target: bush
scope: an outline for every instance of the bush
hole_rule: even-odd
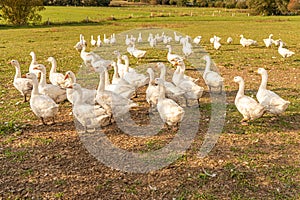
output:
[[[288,10],[292,12],[297,13],[300,9],[300,5],[299,0],[291,0],[288,5]]]
[[[252,9],[253,10],[255,14],[272,15],[284,15],[288,14],[287,6],[289,2],[289,0],[249,0],[248,3],[248,7]]]
[[[45,9],[43,6],[43,1],[41,0],[1,0],[0,3],[1,8],[2,12],[2,17],[9,22],[16,25],[20,25],[27,24],[30,22],[36,22],[41,21],[42,17],[37,12]]]

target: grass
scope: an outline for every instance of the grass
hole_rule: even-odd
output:
[[[140,6],[142,7],[101,8],[75,7],[48,7],[42,12],[44,24],[49,19],[52,25],[25,26],[19,27],[0,25],[1,34],[0,43],[1,54],[0,61],[0,118],[1,166],[10,166],[1,170],[1,174],[11,178],[15,170],[25,177],[33,178],[40,171],[41,176],[50,172],[41,170],[47,165],[63,168],[59,163],[47,163],[70,159],[65,166],[78,162],[73,155],[81,144],[67,143],[65,138],[72,138],[69,134],[72,128],[67,127],[52,134],[57,127],[47,127],[48,132],[42,127],[35,127],[39,121],[30,110],[29,103],[23,103],[21,95],[14,88],[12,84],[14,69],[6,63],[13,58],[20,61],[22,74],[27,72],[31,59],[29,52],[34,50],[38,61],[50,66],[45,60],[51,55],[57,59],[58,71],[63,73],[69,70],[78,72],[82,63],[78,53],[73,48],[81,32],[89,42],[90,35],[120,33],[134,28],[159,27],[174,30],[194,37],[200,34],[203,38],[201,44],[208,51],[225,80],[227,103],[226,123],[218,143],[205,161],[200,161],[192,156],[198,150],[201,142],[195,142],[185,155],[170,167],[146,176],[126,174],[127,180],[125,187],[120,177],[120,173],[106,168],[94,172],[95,164],[87,165],[82,157],[84,174],[74,174],[80,167],[67,172],[56,180],[46,180],[59,189],[75,177],[83,177],[89,171],[93,171],[92,177],[104,174],[110,178],[98,176],[97,185],[89,187],[102,192],[109,190],[113,193],[112,188],[130,199],[144,194],[144,190],[150,185],[158,187],[157,191],[153,191],[154,196],[142,196],[146,198],[159,198],[165,195],[169,198],[186,199],[258,199],[291,199],[299,197],[299,118],[300,101],[299,97],[300,45],[299,40],[300,16],[248,16],[247,11],[241,10],[212,9]],[[234,98],[238,87],[232,80],[235,75],[244,76],[246,87],[245,94],[255,96],[261,77],[256,73],[257,67],[265,67],[269,72],[269,88],[292,102],[284,115],[277,117],[269,115],[249,123],[249,126],[241,126],[239,122],[242,117],[234,107]],[[263,45],[262,39],[268,37],[269,33],[274,33],[274,39],[282,38],[291,50],[296,52],[295,56],[284,60],[280,58],[276,48],[266,49]],[[259,47],[242,48],[239,44],[240,34],[258,41]],[[144,143],[145,152],[160,148],[165,142],[156,138]],[[63,198],[73,191],[66,189],[47,193],[41,193],[40,196]],[[214,35],[221,37],[222,46],[221,51],[215,51],[208,39]],[[149,51],[149,62],[155,62],[154,58],[164,60],[165,50],[158,51]],[[206,98],[201,108],[204,115],[211,112],[211,106]],[[201,166],[205,166],[209,172],[218,173],[216,178],[209,177],[201,171]],[[17,163],[23,165],[30,163],[30,167],[22,169],[14,168]],[[234,40],[233,45],[226,45],[225,41],[230,35]],[[205,134],[205,127],[199,127],[199,138]],[[177,169],[185,169],[175,173],[170,177],[171,172]],[[61,107],[71,107],[66,102]],[[139,180],[141,184],[131,184]],[[131,60],[132,64],[136,62],[135,58]],[[162,130],[158,135],[165,135]],[[90,23],[85,22],[87,16]],[[47,164],[39,166],[43,161]],[[151,11],[154,17],[150,18]],[[34,167],[36,162],[39,167]],[[114,20],[111,19],[113,13]]]

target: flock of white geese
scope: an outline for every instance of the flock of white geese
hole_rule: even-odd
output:
[[[151,47],[155,47],[159,42],[165,44],[168,51],[166,58],[176,69],[171,80],[166,80],[167,67],[161,62],[157,63],[155,69],[151,68],[147,69],[148,76],[137,72],[134,68],[130,67],[128,56],[115,50],[116,61],[105,59],[93,52],[86,52],[87,43],[81,33],[79,42],[74,47],[78,50],[85,65],[91,67],[95,72],[100,74],[98,89],[89,89],[81,87],[76,81],[76,76],[71,70],[63,74],[56,72],[57,64],[55,58],[49,57],[47,61],[52,65],[49,75],[49,84],[47,80],[46,66],[38,62],[34,52],[30,53],[32,60],[26,78],[21,76],[20,65],[17,60],[11,60],[10,64],[14,66],[16,70],[13,85],[24,97],[25,103],[30,94],[30,107],[34,114],[41,119],[42,123],[46,125],[45,119],[50,118],[55,124],[55,117],[59,109],[59,103],[67,100],[73,105],[72,110],[74,116],[86,130],[106,126],[114,122],[116,117],[120,117],[129,112],[130,108],[138,106],[132,99],[136,96],[137,88],[147,85],[146,94],[146,100],[149,104],[151,112],[158,112],[163,122],[170,126],[174,126],[181,122],[184,116],[184,106],[189,106],[189,101],[194,100],[199,101],[203,93],[204,88],[196,84],[197,79],[191,77],[185,74],[185,60],[193,51],[193,45],[198,45],[203,37],[199,36],[192,39],[188,36],[181,36],[174,32],[174,37],[163,34],[149,34],[147,41]],[[283,99],[273,92],[267,89],[267,83],[268,75],[265,69],[259,67],[258,72],[262,78],[256,97],[258,101],[244,94],[244,83],[243,78],[238,76],[233,80],[240,85],[235,100],[235,104],[238,110],[243,116],[242,123],[259,118],[266,112],[277,115],[283,113],[287,108],[290,102]],[[203,58],[206,62],[206,66],[202,76],[211,93],[214,87],[222,94],[223,78],[216,72],[211,70],[211,58],[206,54]],[[135,47],[143,40],[141,33],[136,37],[126,35],[125,42],[128,54],[142,60],[148,52]],[[117,43],[115,33],[108,38],[104,34],[104,41],[98,36],[96,41],[91,35],[91,46],[100,47],[104,45],[112,45]],[[284,57],[288,57],[295,53],[283,48],[284,43],[280,40],[274,41],[271,34],[269,38],[263,40],[267,47],[273,44],[279,45],[278,51]],[[172,41],[182,44],[182,52],[176,54],[172,52]],[[242,34],[240,42],[243,46],[257,45],[256,41],[244,38]],[[217,50],[221,47],[220,38],[215,36],[209,40]],[[154,70],[160,70],[160,78],[154,78]],[[114,71],[111,81],[108,72],[111,67]],[[185,98],[185,103],[179,103],[177,98]],[[233,38],[228,38],[226,42],[231,43]]]

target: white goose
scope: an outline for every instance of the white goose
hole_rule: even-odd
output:
[[[242,123],[247,122],[247,121],[256,119],[260,117],[264,114],[265,110],[264,107],[257,102],[252,98],[248,96],[244,95],[244,87],[245,87],[243,78],[239,76],[235,76],[233,81],[239,84],[239,89],[235,99],[235,104],[239,112],[243,115],[243,119],[241,121]]]
[[[92,47],[94,47],[95,46],[97,42],[94,38],[92,34],[91,37],[91,41],[90,42]]]
[[[38,66],[33,69],[35,69],[40,71],[41,73],[41,78],[39,84],[39,93],[47,95],[51,98],[57,103],[65,101],[67,98],[66,94],[66,90],[61,88],[58,86],[46,83],[46,69],[44,65],[40,64]]]
[[[84,38],[83,34],[80,34],[79,38],[79,42],[76,43],[74,47],[76,50],[80,52],[81,51],[83,46],[87,46],[87,43]]]
[[[210,93],[211,92],[211,88],[219,88],[220,93],[222,92],[223,80],[223,79],[217,72],[211,71],[210,67],[211,65],[211,60],[209,56],[207,55],[203,57],[206,62],[206,66],[203,74],[203,78],[206,84],[209,88]]]
[[[73,83],[72,85],[68,87],[78,97],[74,99],[74,101],[72,110],[74,117],[81,123],[84,128],[84,132],[87,132],[87,129],[93,129],[106,126],[110,124],[111,122],[111,116],[107,115],[105,109],[102,108],[98,105],[93,104],[95,105],[88,104],[83,101],[83,96],[84,94],[82,90],[80,85],[76,83]]]
[[[230,44],[234,41],[233,40],[232,37],[228,37],[227,39],[227,43]]]
[[[50,57],[46,60],[51,63],[51,69],[49,75],[49,79],[52,84],[55,85],[62,87],[65,87],[64,82],[65,84],[64,77],[65,77],[62,73],[58,73],[56,72],[57,64],[56,59],[54,57]]]
[[[29,67],[29,73],[34,73],[38,78],[39,76],[39,72],[38,70],[34,70],[34,66],[35,67],[39,64],[36,59],[36,55],[33,51],[29,53],[31,54],[29,55],[33,58],[32,59],[31,63]]]
[[[93,90],[85,88],[81,88],[81,90],[83,94],[81,100],[82,98],[82,102],[89,104],[95,104],[95,99],[97,92],[96,90]],[[65,80],[68,80],[68,84],[66,85],[70,86],[74,83],[76,83],[76,78],[75,74],[71,71],[67,71],[65,75]],[[78,97],[74,97],[74,90],[67,88],[66,89],[66,93],[68,101],[73,104],[74,103],[74,99]]]
[[[270,34],[268,38],[264,39],[263,40],[264,43],[266,47],[271,47],[271,46],[273,42],[273,38],[272,40],[273,34]]]
[[[114,33],[111,35],[110,44],[116,44],[117,41],[116,40],[115,33]]]
[[[260,104],[265,107],[266,110],[273,114],[277,114],[276,115],[283,113],[287,108],[290,103],[290,102],[283,99],[275,93],[273,91],[267,90],[267,82],[268,76],[267,71],[263,68],[259,68],[258,71],[262,78],[262,81],[256,96]]]
[[[176,54],[172,54],[172,49],[171,45],[166,45],[166,48],[168,48],[167,60],[174,66],[176,62],[176,60],[183,60],[183,57],[180,56]]]
[[[30,95],[33,87],[32,82],[33,81],[27,78],[22,78],[21,75],[20,65],[18,61],[16,60],[11,60],[9,63],[13,66],[14,66],[16,70],[16,75],[15,73],[13,84],[16,89],[20,92],[23,97],[24,95],[24,102],[27,102],[27,95]]]
[[[96,46],[99,47],[103,46],[102,45],[101,36],[99,35],[98,34],[97,39]]]
[[[136,106],[136,104],[132,102],[132,101],[117,94],[113,92],[105,90],[105,69],[102,67],[100,67],[95,70],[100,73],[100,80],[99,85],[97,90],[96,101],[96,102],[100,105],[105,109],[107,114],[111,116],[113,113],[113,117],[121,117],[125,114],[128,113],[130,108]]]
[[[137,72],[133,70],[129,70],[129,61],[127,56],[125,55],[123,55],[122,58],[125,62],[125,68],[122,79],[123,77],[125,80],[136,88],[146,85],[149,81],[149,77],[148,77],[143,74],[137,73]]]
[[[105,90],[111,91],[125,98],[130,99],[135,92],[135,88],[126,81],[124,79],[119,78],[118,73],[117,70],[117,65],[114,61],[111,65],[114,67],[114,75],[113,73],[114,82],[118,82],[117,84],[113,84],[115,83],[110,84],[109,75],[107,69],[108,68],[104,68],[105,76]],[[99,71],[98,67],[94,69],[96,70],[94,71]],[[118,79],[120,80],[115,80]]]
[[[193,43],[197,45],[200,44],[201,40],[202,40],[202,36],[197,36],[193,39]]]
[[[219,42],[220,41],[215,38],[213,44],[215,49],[218,50],[221,48],[221,43]],[[216,37],[215,35],[214,37]]]
[[[178,35],[177,35],[176,31],[175,33],[174,31],[174,38],[175,42],[180,42],[180,39],[183,37]]]
[[[149,77],[150,77],[148,86],[146,90],[146,100],[150,106],[151,110],[155,105],[156,107],[158,99],[159,93],[159,87],[154,85],[153,83],[154,81],[154,70],[153,72],[152,68],[148,68],[147,71],[148,75],[149,73]]]
[[[176,125],[181,122],[184,116],[184,109],[181,107],[174,101],[165,97],[165,89],[164,82],[162,79],[158,78],[156,78],[155,81],[159,86],[159,95],[157,103],[157,109],[163,122],[170,126],[175,125]]]
[[[257,46],[257,41],[250,39],[243,38],[245,37],[242,35],[240,35],[241,39],[240,37],[240,43],[243,47],[247,47],[252,46],[252,45]]]
[[[140,31],[138,37],[137,41],[138,43],[142,43],[143,41],[142,37],[142,33]]]
[[[192,46],[189,42],[188,40],[185,40],[183,43],[182,51],[185,56],[186,57],[190,56],[192,54],[193,50],[192,51]]]
[[[103,40],[104,44],[110,44],[110,39],[107,38],[105,33],[104,36]]]
[[[127,68],[128,68],[129,72],[135,73],[135,70],[133,68],[129,67],[129,59],[127,55],[125,55],[117,54],[117,60],[118,72],[120,77],[123,78],[124,75]],[[122,60],[124,60],[124,64],[123,65]]]
[[[288,49],[283,47],[283,43],[281,40],[280,43],[278,50],[278,53],[284,58],[290,57],[295,54],[293,51],[288,50]]]
[[[35,115],[41,119],[43,124],[46,125],[45,121],[43,120],[46,118],[52,118],[52,122],[54,125],[55,121],[55,116],[57,113],[59,108],[58,107],[58,106],[49,96],[42,94],[39,93],[38,85],[38,81],[36,75],[33,73],[27,73],[26,76],[27,78],[32,80],[33,86],[33,87],[30,100],[30,106]]]
[[[86,67],[87,65],[88,67],[92,65],[91,64],[92,57],[90,52],[86,52],[86,47],[87,46],[83,45],[80,53],[80,56],[83,61]]]
[[[197,100],[199,106],[200,106],[200,102],[199,100],[202,95],[204,88],[198,85],[188,78],[184,76],[185,68],[185,66],[182,60],[180,60],[176,62],[177,68],[175,72],[174,73],[172,80],[173,80],[175,73],[177,76],[175,82],[173,81],[174,84],[178,87],[185,91],[184,95],[185,97],[186,102],[186,106],[188,106],[188,100]]]
[[[168,98],[172,98],[172,99],[176,97],[181,96],[186,92],[172,83],[165,80],[166,72],[166,66],[162,63],[160,63],[160,62],[155,65],[160,69],[160,77],[164,82],[165,89],[166,91],[166,95]]]
[[[148,51],[137,49],[133,43],[133,48],[132,52],[131,52],[134,57],[138,59],[142,59],[141,58],[145,57],[145,56],[147,52]]]

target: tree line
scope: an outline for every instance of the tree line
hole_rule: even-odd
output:
[[[300,5],[299,0],[127,0],[130,1],[141,1],[145,3],[167,5],[187,6],[210,7],[221,7],[232,8],[249,9],[253,14],[266,15],[280,15],[297,14],[300,10]],[[0,0],[0,5],[1,13],[0,17],[8,21],[9,23],[18,25],[27,24],[30,22],[36,22],[41,21],[41,15],[38,13],[46,8],[43,6],[108,6],[111,0]]]

